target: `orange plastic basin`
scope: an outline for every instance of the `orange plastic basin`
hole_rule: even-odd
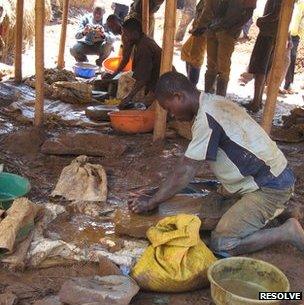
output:
[[[111,57],[104,60],[102,65],[106,72],[111,73],[115,72],[119,65],[121,61],[122,57]],[[131,71],[132,67],[132,61],[131,58],[126,66],[123,70],[125,72]]]
[[[112,127],[117,131],[131,134],[138,133],[142,133],[151,132],[154,128],[155,112],[150,110],[121,110],[123,111],[113,112],[109,113],[110,118]]]

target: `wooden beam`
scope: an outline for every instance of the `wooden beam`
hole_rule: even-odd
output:
[[[65,65],[64,58],[65,51],[66,37],[67,30],[68,16],[69,4],[69,0],[64,0],[63,5],[62,24],[61,28],[61,32],[59,48],[58,59],[57,66],[59,69],[63,69]]]
[[[271,132],[272,125],[273,119],[275,112],[276,104],[282,77],[283,70],[286,50],[286,45],[288,38],[289,25],[292,17],[293,8],[294,4],[294,0],[283,0],[282,3],[279,23],[278,27],[278,31],[276,39],[276,43],[274,52],[273,63],[271,68],[270,75],[267,88],[267,97],[261,125],[268,134]]]
[[[15,37],[15,59],[14,63],[15,69],[15,81],[17,82],[21,82],[22,80],[22,56],[23,36],[23,16],[24,0],[17,0],[16,5],[16,16]]]
[[[150,15],[149,8],[149,0],[142,0],[142,25],[144,33],[147,35],[149,34],[149,13]]]
[[[36,93],[35,108],[35,112],[34,125],[38,127],[42,126],[43,122],[44,102],[44,33],[45,11],[45,5],[44,0],[35,0],[35,62],[36,78],[35,85]]]
[[[172,65],[174,50],[174,42],[176,23],[176,0],[166,0],[165,16],[164,31],[163,37],[162,56],[161,68],[160,73],[161,75],[167,72],[172,70]],[[165,137],[167,112],[156,103],[156,115],[153,140],[155,141],[159,140],[163,140]]]

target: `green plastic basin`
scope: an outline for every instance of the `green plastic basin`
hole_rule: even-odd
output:
[[[14,200],[20,197],[24,196],[29,192],[31,187],[30,184],[29,180],[25,178],[14,174],[3,172],[1,173],[0,174],[0,209],[8,209],[11,205]]]

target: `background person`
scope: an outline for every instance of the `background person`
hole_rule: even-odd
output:
[[[70,50],[71,55],[74,57],[77,62],[88,62],[87,55],[98,55],[99,57],[96,61],[96,65],[101,66],[103,60],[107,58],[110,54],[113,49],[113,44],[115,39],[110,33],[106,31],[103,25],[103,17],[105,13],[105,8],[98,2],[94,2],[93,13],[87,15],[82,18],[79,28],[75,36],[77,42]]]

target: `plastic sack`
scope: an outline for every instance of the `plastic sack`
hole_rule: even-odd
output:
[[[205,55],[206,47],[206,39],[205,35],[195,36],[191,35],[188,39],[184,44],[181,51],[181,59],[195,67],[200,68],[203,64]]]
[[[107,178],[106,173],[104,169],[101,165],[97,165],[88,163],[88,156],[81,155],[72,161],[70,165],[69,165],[63,169],[58,182],[51,196],[59,196],[63,197],[68,200],[75,201],[98,201],[105,202],[107,199]]]
[[[135,266],[132,271],[132,276],[137,282],[142,289],[160,292],[183,292],[195,290],[205,287],[209,284],[207,276],[207,269],[216,259],[214,255],[200,239],[199,233],[201,222],[197,216],[184,214],[181,214],[176,216],[168,217],[158,222],[157,226],[149,228],[147,236],[151,243]]]

